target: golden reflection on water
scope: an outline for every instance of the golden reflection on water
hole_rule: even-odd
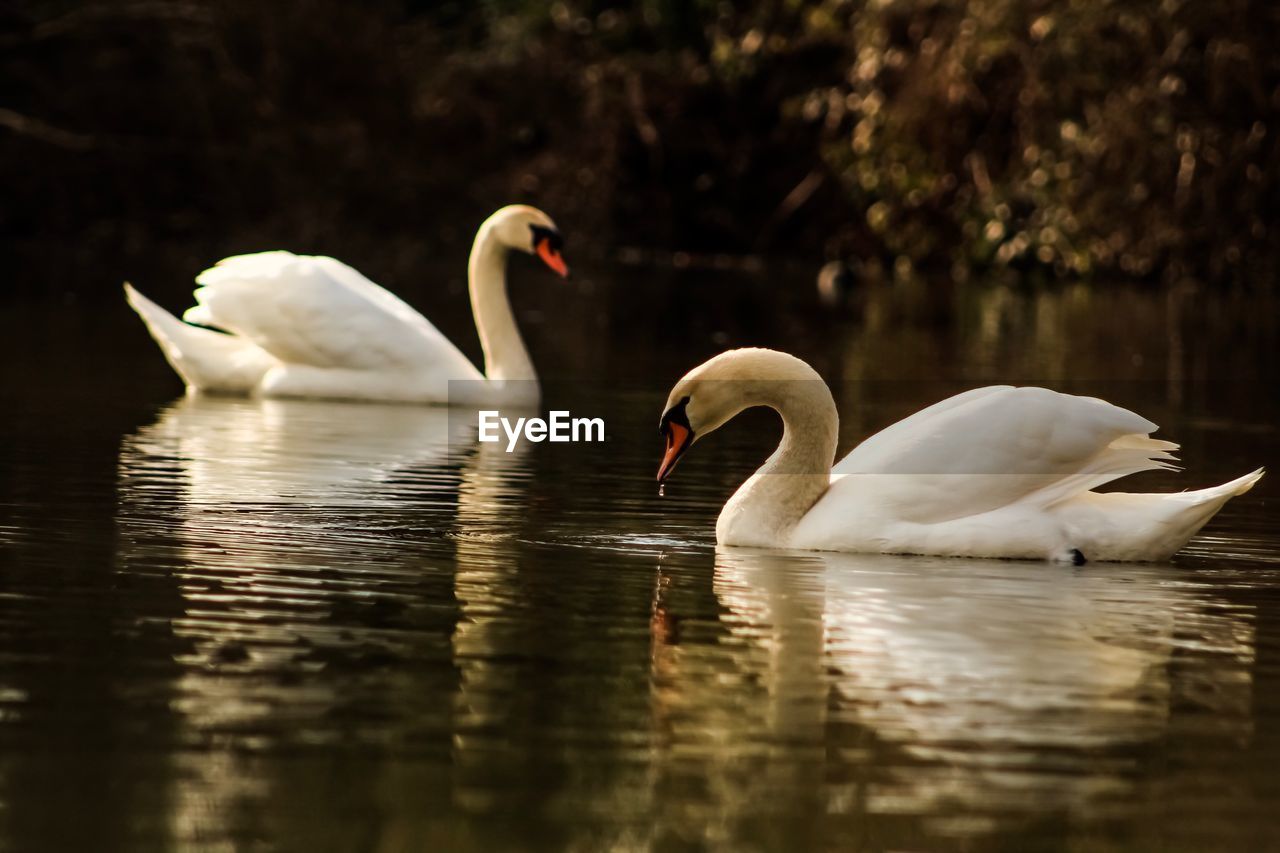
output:
[[[1169,566],[1109,566],[1071,571],[1040,564],[977,560],[927,560],[874,555],[775,553],[722,547],[716,554],[715,591],[729,637],[714,648],[654,647],[655,705],[671,730],[665,764],[677,764],[683,751],[706,750],[713,756],[707,778],[725,812],[710,823],[726,826],[786,801],[779,793],[803,787],[824,792],[823,812],[932,815],[936,830],[964,833],[989,830],[1021,811],[1081,807],[1106,798],[1133,794],[1132,762],[1110,749],[1155,743],[1172,734],[1179,708],[1193,704],[1215,720],[1215,735],[1240,748],[1251,735],[1253,631],[1248,614],[1190,583],[1184,572]],[[1189,653],[1213,655],[1222,666],[1188,669],[1171,665]],[[810,761],[762,761],[761,756],[782,748],[809,755]],[[754,752],[763,773],[741,773]],[[964,825],[948,826],[946,814],[967,812]],[[717,700],[715,693],[732,690],[736,701]],[[872,764],[891,772],[868,776]],[[671,658],[695,657],[682,668]]]
[[[265,774],[254,753],[282,741],[334,750],[351,736],[392,747],[406,737],[405,723],[359,725],[345,735],[328,720],[356,684],[390,660],[380,702],[412,721],[424,691],[442,700],[420,724],[442,748],[439,766],[392,762],[370,768],[369,807],[395,809],[385,849],[438,842],[483,847],[460,817],[500,813],[513,797],[568,820],[576,813],[614,822],[617,842],[639,847],[674,838],[732,847],[743,841],[743,827],[772,815],[784,836],[798,819],[920,816],[927,831],[951,837],[990,833],[1046,808],[1077,810],[1138,796],[1132,751],[1211,720],[1214,738],[1240,749],[1250,736],[1254,633],[1250,615],[1174,566],[1088,566],[1078,569],[1034,563],[718,549],[714,556],[714,619],[685,620],[671,600],[672,574],[706,562],[706,551],[642,533],[565,532],[588,557],[581,570],[624,554],[655,569],[646,661],[599,696],[552,693],[564,705],[549,709],[542,660],[581,660],[584,672],[549,670],[555,687],[591,682],[593,637],[616,640],[635,628],[605,614],[589,624],[562,602],[529,553],[555,544],[525,539],[532,488],[528,451],[475,444],[472,419],[436,409],[185,398],[124,441],[119,460],[121,571],[167,574],[181,602],[170,628],[181,647],[170,700],[182,743],[234,742],[238,749],[175,753],[170,832],[179,841],[209,836],[296,785],[324,786],[277,768]],[[436,640],[396,628],[394,615],[423,573],[440,575],[450,611]],[[624,768],[602,783],[572,780],[554,798],[521,788],[549,768],[602,762]],[[425,790],[457,813],[430,826],[411,819]],[[435,681],[395,662],[434,658],[452,661],[452,674]],[[331,617],[340,607],[390,607],[391,624]],[[1210,656],[1215,666],[1178,666],[1194,656]],[[309,832],[285,817],[275,831]]]
[[[268,744],[277,717],[301,716],[295,736],[301,743],[333,742],[334,727],[313,725],[344,703],[347,685],[332,677],[298,682],[334,663],[358,666],[414,642],[393,629],[364,628],[328,618],[333,608],[396,603],[399,588],[416,580],[393,558],[406,544],[398,532],[414,526],[422,509],[469,502],[471,491],[458,488],[459,476],[476,479],[489,456],[473,454],[474,418],[449,409],[188,396],[164,409],[157,420],[123,441],[119,463],[121,570],[168,572],[181,598],[182,612],[170,620],[174,637],[186,643],[171,703],[192,744],[232,736],[243,749],[208,753],[195,760],[179,752],[171,823],[176,840],[215,835],[249,802],[265,797],[273,785],[242,747]]]
[[[316,401],[279,400],[190,395],[166,407],[155,422],[125,440],[121,460],[123,479],[129,492],[145,490],[151,469],[158,469],[163,484],[175,466],[187,483],[181,500],[191,507],[220,506],[227,503],[315,505],[354,504],[368,506],[398,500],[394,491],[378,488],[408,467],[440,465],[448,462],[451,443],[459,448],[469,447],[474,418],[470,424],[456,411],[441,407],[366,405]]]
[[[164,689],[174,725],[168,831],[175,844],[248,835],[351,847],[367,842],[358,821],[309,819],[295,810],[342,797],[351,812],[379,822],[378,849],[480,849],[524,837],[590,846],[819,847],[832,844],[930,849],[933,841],[1013,834],[1029,820],[1122,814],[1153,828],[1165,795],[1193,796],[1200,773],[1152,772],[1174,742],[1187,762],[1215,750],[1239,760],[1255,736],[1256,614],[1210,579],[1179,565],[1066,567],[1024,563],[710,549],[712,519],[760,437],[729,430],[661,501],[654,498],[651,401],[618,395],[618,441],[558,459],[546,445],[511,453],[475,442],[475,414],[430,408],[186,397],[119,445],[116,567],[122,581],[154,578],[169,597],[142,616],[172,631],[173,665],[138,689]],[[1122,390],[1175,411],[1180,401],[1165,378],[1196,373],[1202,338],[1164,339],[1161,326],[1179,307],[1069,287],[1030,295],[997,288],[956,295],[956,336],[889,316],[922,309],[903,294],[870,295],[861,327],[828,342],[834,382],[913,374],[918,383],[843,385],[843,447],[876,426],[998,368],[1018,378],[1091,377],[1136,380]],[[1213,429],[1173,424],[1200,485],[1273,444],[1273,432],[1235,419],[1231,453],[1220,453]],[[1274,562],[1274,537],[1254,505],[1193,543],[1189,556]]]
[[[502,658],[521,653],[522,612],[528,605],[520,600],[520,564],[511,547],[519,529],[512,515],[523,502],[521,467],[530,446],[522,441],[511,454],[495,444],[479,444],[474,461],[462,474],[459,490],[455,588],[460,614],[452,640],[453,659],[459,671],[451,762],[456,772],[455,804],[464,809],[481,812],[494,808],[497,792],[487,787],[486,767],[502,761],[498,754],[505,748],[510,750],[509,760],[517,760],[517,747],[506,739],[518,706],[513,695],[520,687],[512,677],[513,667]]]

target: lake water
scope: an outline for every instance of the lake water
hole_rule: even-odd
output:
[[[515,295],[552,406],[606,419],[607,443],[527,445],[513,454],[474,441],[474,423],[440,409],[186,397],[137,321],[114,296],[62,305],[0,305],[9,352],[0,371],[0,850],[557,850],[1259,850],[1280,847],[1280,543],[1276,472],[1233,503],[1170,564],[1070,565],[716,549],[713,528],[720,505],[778,440],[776,417],[750,412],[691,452],[660,498],[653,480],[662,446],[655,427],[668,388],[684,371],[729,345],[776,345],[809,359],[832,383],[842,410],[842,454],[865,434],[949,393],[992,382],[1034,383],[1106,397],[1149,416],[1183,447],[1184,472],[1141,475],[1134,488],[1173,489],[1211,485],[1280,459],[1280,326],[1275,299],[1221,292],[877,285],[842,311],[820,310],[802,274],[624,268],[583,272],[569,290],[532,283]],[[405,293],[472,353],[476,351],[458,285]]]

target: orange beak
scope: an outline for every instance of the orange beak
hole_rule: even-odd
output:
[[[661,483],[668,477],[673,470],[678,460],[692,442],[693,431],[677,422],[669,422],[666,427],[666,450],[656,480]]]
[[[552,248],[549,240],[544,239],[538,242],[537,247],[537,253],[546,265],[562,277],[568,277],[569,270],[563,258],[558,250]]]

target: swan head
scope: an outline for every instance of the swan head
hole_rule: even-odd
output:
[[[537,256],[551,269],[564,278],[568,276],[569,269],[562,255],[563,237],[554,222],[545,212],[528,205],[509,205],[495,212],[482,226],[482,231],[487,230],[507,249],[520,251]]]
[[[720,427],[747,408],[764,405],[782,410],[792,398],[811,396],[819,387],[828,402],[831,394],[818,374],[805,362],[786,353],[760,348],[743,348],[724,352],[705,362],[684,376],[670,392],[658,427],[665,440],[665,452],[657,477],[661,483],[671,474],[680,458],[696,440]]]

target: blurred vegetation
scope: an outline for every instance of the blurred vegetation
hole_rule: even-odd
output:
[[[1280,7],[1268,0],[1123,2],[1116,0],[757,1],[723,0],[392,2],[202,0],[97,2],[49,0],[0,7],[0,252],[29,288],[84,277],[86,257],[110,288],[142,262],[182,278],[223,254],[278,246],[342,255],[377,277],[403,274],[441,247],[464,246],[482,217],[502,202],[529,199],[552,212],[569,233],[574,257],[616,246],[692,252],[772,253],[820,261],[845,257],[865,274],[1025,275],[1265,281],[1280,260],[1280,142]]]
[[[978,1],[880,5],[851,14],[850,29],[857,52],[845,83],[826,90],[824,103],[815,106],[839,132],[825,147],[826,158],[864,208],[880,249],[916,264],[950,259],[958,275],[993,265],[1048,268],[1060,275],[1119,272],[1134,277],[1199,275],[1221,280],[1249,259],[1274,272],[1278,239],[1275,216],[1280,175],[1280,60],[1272,47],[1280,36],[1280,5],[1239,0],[1208,4],[1181,0],[1141,3],[1078,0],[1050,3]]]

